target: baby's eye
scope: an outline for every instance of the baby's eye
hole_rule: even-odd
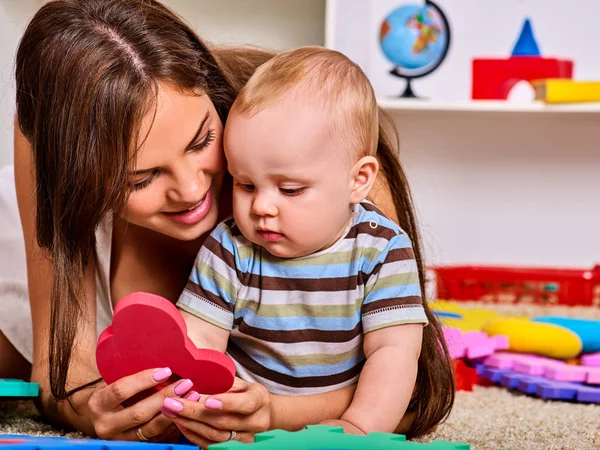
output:
[[[255,188],[255,186],[251,184],[240,183],[238,182],[235,184],[242,189],[248,192],[253,192]]]
[[[305,191],[306,190],[305,186],[300,188],[280,188],[280,192],[281,192],[285,195],[290,196],[294,196],[299,195]]]

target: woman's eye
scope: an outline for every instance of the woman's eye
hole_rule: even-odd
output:
[[[191,151],[200,151],[207,147],[210,143],[214,141],[215,135],[214,129],[210,129],[207,134],[205,138],[201,141],[188,149]]]
[[[149,186],[157,174],[156,170],[151,173],[151,175],[146,178],[145,179],[135,183],[132,186],[132,190],[137,191],[143,189]]]
[[[305,191],[306,190],[305,186],[300,188],[280,188],[280,192],[281,192],[285,195],[290,196],[294,196],[299,195]]]

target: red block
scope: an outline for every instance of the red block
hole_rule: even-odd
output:
[[[551,78],[562,78],[571,79],[573,75],[573,61],[561,59],[523,56],[500,59],[474,58],[472,62],[472,99],[483,100],[499,100],[506,99],[512,88],[520,81],[528,81]]]
[[[112,325],[103,331],[99,338],[96,354],[97,366],[106,383],[110,384],[121,378],[147,369],[169,367],[174,375],[192,380],[194,391],[210,395],[228,391],[233,384],[235,375],[235,364],[226,354],[210,349],[197,349],[187,335],[186,324],[178,309],[167,299],[148,293],[136,292],[120,300],[116,306]]]

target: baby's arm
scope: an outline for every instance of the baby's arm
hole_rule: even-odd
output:
[[[362,305],[362,326],[365,334],[363,348],[367,360],[361,372],[356,392],[352,402],[341,418],[339,425],[345,426],[350,431],[367,433],[373,431],[392,432],[397,428],[407,409],[415,386],[423,333],[422,326],[428,322],[423,308],[418,269],[412,245],[407,235],[400,234],[390,239],[387,245],[364,271],[369,274],[365,287],[365,298]]]
[[[222,352],[226,351],[229,336],[233,323],[233,312],[239,283],[235,244],[232,239],[229,227],[225,224],[220,224],[206,240],[199,252],[185,288],[178,301],[177,305],[186,323],[188,336],[197,347],[214,349]]]
[[[357,389],[351,405],[342,416],[341,420],[349,423],[365,433],[374,431],[391,432],[395,430],[406,411],[412,395],[415,384],[422,339],[423,324],[405,324],[382,329],[368,333],[364,340],[364,350],[367,360],[361,373]]]
[[[187,334],[196,347],[217,350],[224,353],[226,351],[229,335],[229,331],[212,324],[184,310],[180,310],[187,327]]]

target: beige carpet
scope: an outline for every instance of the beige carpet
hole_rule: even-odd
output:
[[[473,450],[524,449],[552,450],[557,449],[600,450],[600,405],[587,405],[563,402],[546,401],[507,391],[500,388],[476,387],[473,392],[458,392],[455,407],[448,421],[439,427],[437,432],[418,441],[429,442],[435,439],[439,439],[470,443]],[[42,422],[31,402],[0,402],[0,433],[8,433],[56,435],[65,434]],[[513,315],[518,314],[532,316],[543,314],[554,314],[575,317],[600,318],[600,308],[566,308],[560,307],[544,308],[529,306],[494,306],[494,310]],[[480,308],[480,304],[471,304]]]

